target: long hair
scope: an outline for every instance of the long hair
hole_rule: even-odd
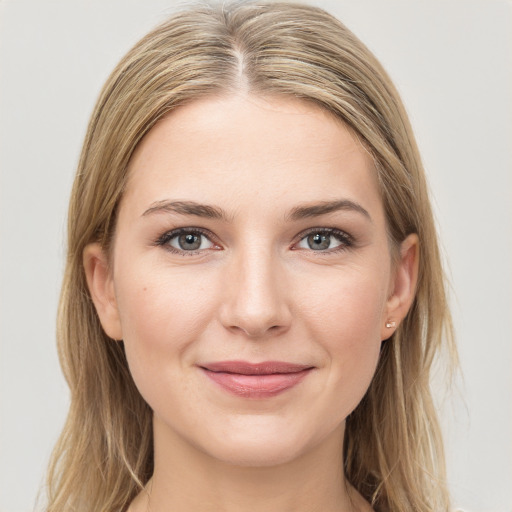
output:
[[[139,393],[128,370],[122,342],[111,341],[103,331],[88,290],[82,260],[85,245],[98,241],[108,253],[115,228],[117,209],[127,181],[127,167],[136,146],[158,120],[178,107],[199,98],[244,89],[253,94],[292,96],[318,105],[343,121],[354,132],[372,156],[386,215],[391,246],[396,248],[409,233],[417,233],[420,240],[419,277],[415,300],[405,319],[390,339],[383,343],[376,374],[365,397],[347,419],[343,453],[346,478],[379,512],[437,512],[449,510],[442,440],[430,389],[430,373],[435,356],[444,345],[454,364],[456,358],[439,249],[423,168],[406,112],[391,81],[375,57],[343,24],[319,8],[286,2],[238,2],[221,5],[202,4],[177,13],[138,42],[119,63],[102,90],[88,128],[72,192],[69,211],[67,260],[58,317],[58,341],[61,364],[70,388],[71,402],[68,418],[51,460],[48,477],[48,512],[123,511],[151,477],[153,465],[152,412]]]

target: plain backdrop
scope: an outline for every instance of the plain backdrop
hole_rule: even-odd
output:
[[[437,385],[446,439],[450,483],[456,505],[472,512],[512,512],[512,158],[512,3],[502,0],[319,0],[314,2],[338,16],[375,52],[397,84],[409,112],[427,170],[452,287],[452,304],[464,376],[451,399],[444,400],[445,389]],[[51,450],[65,417],[68,397],[57,359],[54,324],[63,263],[66,208],[70,189],[88,119],[100,87],[115,64],[135,41],[173,10],[173,0],[10,0],[0,0],[0,489],[0,512],[31,512]]]

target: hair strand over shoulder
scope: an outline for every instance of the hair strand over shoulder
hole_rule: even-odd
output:
[[[298,3],[257,1],[214,4],[203,3],[178,12],[135,45],[113,71],[102,91],[89,124],[71,196],[68,227],[68,251],[58,319],[59,356],[71,392],[71,406],[64,430],[54,452],[48,476],[48,512],[124,511],[150,478],[153,470],[152,412],[135,387],[127,365],[122,342],[109,339],[101,327],[86,284],[82,255],[87,244],[98,241],[108,252],[114,234],[117,210],[128,178],[128,165],[138,143],[158,121],[180,106],[202,97],[243,90],[253,94],[293,96],[318,105],[348,126],[372,155],[388,223],[389,241],[392,254],[409,233],[417,233],[420,240],[420,269],[415,301],[405,320],[390,339],[384,342],[376,374],[364,399],[347,419],[344,447],[344,463],[347,480],[380,512],[448,512],[450,505],[445,479],[443,446],[430,388],[432,363],[442,347],[457,362],[437,237],[421,160],[404,107],[395,88],[377,60],[345,26],[323,10]]]

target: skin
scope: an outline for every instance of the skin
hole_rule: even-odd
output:
[[[158,123],[138,146],[129,166],[130,179],[120,206],[111,262],[98,244],[88,245],[83,256],[90,290],[105,332],[114,340],[124,340],[129,367],[139,391],[154,411],[155,471],[148,487],[132,504],[130,511],[257,511],[334,511],[371,510],[370,506],[343,480],[342,450],[345,419],[363,397],[374,375],[382,342],[395,330],[384,325],[391,320],[399,324],[412,302],[417,277],[418,239],[412,234],[401,244],[395,263],[391,257],[384,212],[370,156],[345,125],[317,107],[293,98],[257,97],[241,93],[227,97],[211,97],[185,105]],[[315,367],[298,385],[276,396],[257,400],[231,395],[211,381],[198,367],[201,363],[228,360],[262,361],[277,360]],[[192,201],[223,209],[226,218],[210,218],[161,208],[164,201]],[[351,207],[304,218],[290,218],[295,208],[342,200],[349,201],[367,211]],[[202,245],[194,252],[180,248],[178,237],[162,236],[177,228],[200,228],[207,236],[196,233]],[[309,247],[307,235],[323,233],[328,248]],[[326,229],[339,230],[343,235],[328,233]]]

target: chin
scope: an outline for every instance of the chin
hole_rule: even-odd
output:
[[[252,425],[245,421],[243,428],[227,428],[209,437],[207,443],[204,443],[201,449],[215,459],[228,464],[241,467],[266,467],[282,465],[298,459],[311,450],[326,441],[335,432],[323,431],[308,431],[308,429],[301,429],[299,425],[286,425],[279,421],[277,422],[268,421],[268,418],[252,418]],[[332,437],[343,438],[337,435]]]
[[[217,446],[215,450],[210,451],[210,455],[221,462],[231,465],[241,467],[267,467],[283,465],[292,461],[300,457],[304,450],[303,447],[292,446],[288,443],[284,443],[274,442],[270,444],[253,439],[245,442],[231,443],[224,445]]]

